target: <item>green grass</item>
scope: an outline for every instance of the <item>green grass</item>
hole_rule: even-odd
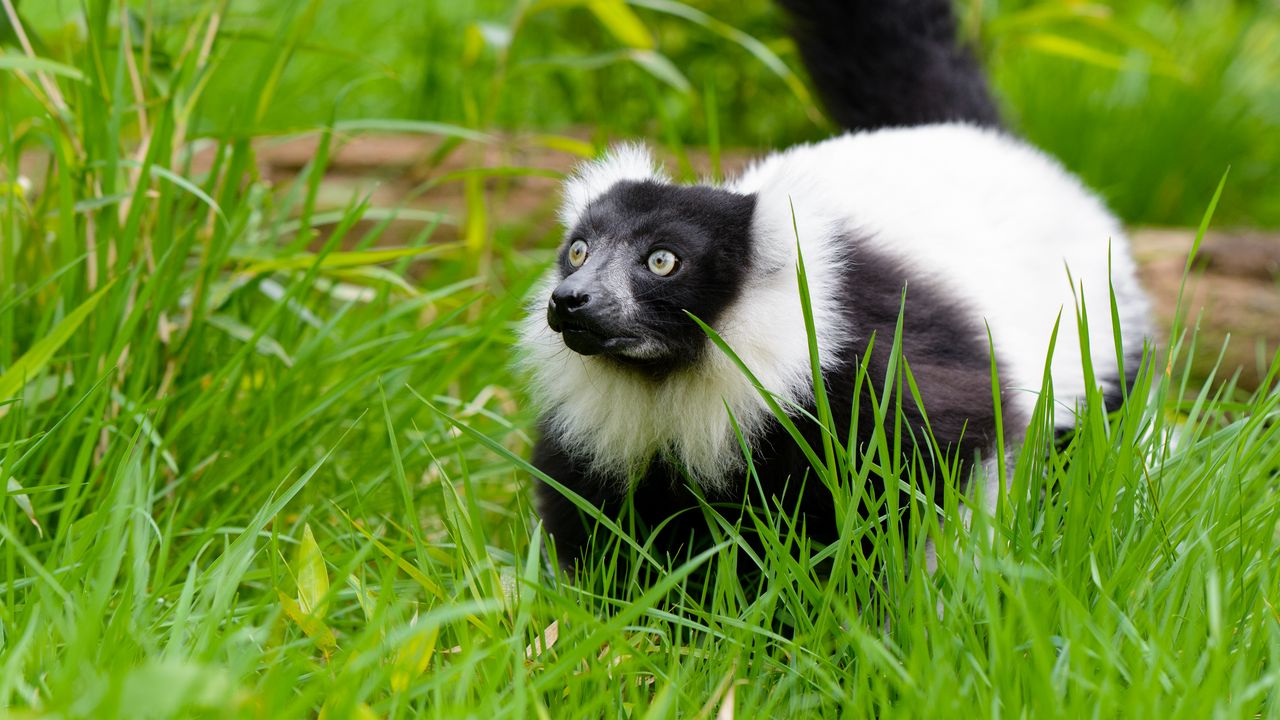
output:
[[[1184,371],[1197,348],[1189,333],[1155,358],[1122,414],[1107,419],[1094,398],[1070,446],[1054,448],[1039,416],[996,517],[931,528],[943,547],[936,576],[901,569],[920,561],[920,533],[906,538],[848,513],[842,543],[811,548],[781,510],[741,521],[766,539],[764,592],[737,583],[737,517],[720,524],[721,550],[656,569],[626,540],[614,541],[620,557],[571,584],[552,572],[528,499],[527,451],[534,420],[509,365],[524,292],[550,259],[550,228],[504,227],[490,213],[502,196],[474,181],[470,216],[419,218],[404,244],[386,248],[387,225],[361,196],[335,209],[317,199],[340,119],[394,117],[441,123],[413,128],[454,138],[453,152],[472,152],[499,129],[562,132],[567,121],[683,144],[780,143],[821,134],[790,81],[724,35],[637,2],[635,12],[693,89],[633,61],[514,70],[539,56],[613,52],[628,35],[582,8],[559,8],[531,17],[504,78],[490,46],[463,67],[468,17],[452,3],[429,4],[386,43],[375,42],[404,10],[399,4],[295,3],[269,17],[266,3],[137,3],[122,32],[119,5],[55,2],[19,4],[35,30],[40,64],[16,49],[13,28],[0,24],[0,476],[8,488],[0,509],[0,707],[18,717],[716,717],[731,699],[738,716],[1280,717],[1280,395],[1274,390],[1280,363],[1256,394],[1234,393],[1228,377],[1204,391]],[[990,44],[1020,124],[1118,196],[1138,177],[1181,178],[1181,195],[1152,194],[1170,207],[1123,205],[1131,220],[1199,221],[1227,162],[1256,151],[1253,170],[1236,163],[1214,220],[1277,222],[1262,187],[1277,173],[1272,100],[1225,117],[1195,102],[1243,103],[1248,93],[1210,74],[1186,91],[1126,65],[1119,74],[1090,60],[1043,52],[1019,80],[1015,33]],[[817,477],[855,499],[872,469],[910,481],[883,435],[869,449],[815,448]],[[298,180],[273,185],[256,173],[251,136],[288,130],[319,132],[322,148]],[[1220,23],[1233,33],[1273,33],[1277,17],[1264,5],[1233,5],[1219,18],[1195,2],[1171,16],[1195,46]],[[716,11],[792,62],[764,2],[715,5]],[[878,410],[891,417],[910,397],[909,368],[900,365]],[[1143,80],[1164,105],[1158,123],[1118,87]],[[1077,130],[1120,95],[1131,108],[1110,116],[1116,135]],[[1021,7],[986,5],[978,25],[994,32]],[[1232,61],[1235,74],[1266,73],[1266,48]],[[19,184],[21,157],[40,157],[36,191]],[[1048,66],[1060,79],[1057,101],[1031,77]],[[1122,17],[1165,16],[1151,3],[1123,3]],[[510,23],[497,2],[477,5],[484,17]],[[208,170],[191,159],[197,142],[213,154]],[[763,96],[797,99],[746,113]],[[628,583],[610,575],[627,566],[646,582]],[[1230,52],[1211,42],[1202,51],[1222,63]],[[1091,48],[1124,41],[1078,34]],[[873,538],[874,556],[861,555],[860,537]],[[1180,141],[1198,128],[1203,149]],[[1073,111],[1079,95],[1103,99]]]

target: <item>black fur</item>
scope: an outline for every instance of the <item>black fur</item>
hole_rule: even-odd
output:
[[[869,381],[878,394],[884,383],[904,287],[906,291],[902,351],[921,392],[932,433],[949,458],[958,460],[958,477],[965,477],[973,459],[994,446],[995,428],[989,359],[983,328],[948,295],[889,260],[864,247],[859,250],[857,264],[846,271],[841,289],[844,318],[858,338],[842,355],[837,368],[824,374],[839,437],[849,437],[855,379],[874,336],[868,367]],[[608,516],[620,517],[629,502],[643,540],[657,526],[667,523],[653,541],[658,554],[680,557],[708,546],[710,537],[695,494],[679,469],[658,456],[629,496],[614,478],[595,477],[552,436],[545,435],[534,451],[533,465],[588,499]],[[766,496],[802,513],[808,538],[827,544],[838,536],[830,491],[808,476],[809,461],[778,422],[773,421],[753,449],[753,463]],[[538,509],[566,567],[582,557],[596,524],[554,488],[540,483],[537,492]],[[759,498],[743,472],[728,482],[731,492],[706,494],[706,499],[731,519]],[[901,399],[906,423],[901,436],[904,458],[910,461],[918,441],[927,438],[924,420],[909,394]],[[862,449],[873,431],[873,404],[862,401],[856,443]],[[797,417],[796,421],[811,447],[822,447],[819,429],[814,422]],[[920,447],[926,472],[934,465],[929,447]],[[1006,417],[1006,423],[1016,427],[1016,420]],[[939,501],[943,487],[935,487]]]
[[[792,34],[805,65],[831,117],[845,129],[860,130],[963,120],[986,126],[999,126],[999,114],[986,80],[971,50],[959,44],[951,0],[778,0],[790,14]]]

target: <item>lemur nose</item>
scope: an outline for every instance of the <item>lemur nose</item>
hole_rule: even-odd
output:
[[[547,316],[549,327],[556,332],[560,332],[566,322],[581,324],[586,319],[588,307],[591,302],[591,296],[587,291],[563,286],[554,290],[548,303]]]
[[[561,313],[572,313],[585,307],[591,300],[590,294],[576,289],[560,287],[552,293],[551,302],[553,311]]]

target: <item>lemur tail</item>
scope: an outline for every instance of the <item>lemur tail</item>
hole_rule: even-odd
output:
[[[951,0],[777,0],[791,17],[791,32],[814,83],[832,118],[846,129],[859,130],[950,121],[965,121],[987,126],[1000,126],[999,113],[981,68],[971,50],[960,43]]]

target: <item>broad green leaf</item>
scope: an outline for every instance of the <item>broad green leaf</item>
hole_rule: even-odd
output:
[[[114,284],[114,280],[105,285],[92,295],[54,326],[47,335],[35,343],[0,376],[0,401],[8,400],[16,395],[27,381],[32,379],[43,370],[53,356],[70,338]],[[4,414],[9,406],[0,406],[0,417]]]
[[[587,4],[588,9],[595,15],[597,19],[618,41],[631,48],[642,50],[652,49],[655,44],[652,36],[644,24],[626,4],[623,0],[590,0]]]
[[[391,687],[394,692],[404,692],[412,680],[422,675],[427,668],[434,653],[439,634],[439,626],[434,624],[423,632],[417,632],[400,646],[393,662],[391,677]],[[416,626],[418,618],[416,611],[410,622],[411,627]]]
[[[277,590],[278,598],[285,613],[307,636],[314,640],[323,653],[327,656],[337,649],[336,639],[333,633],[321,619],[304,611],[296,600],[281,591]]]
[[[302,539],[297,552],[295,564],[297,576],[299,606],[305,612],[320,620],[324,618],[327,610],[325,599],[329,590],[329,581],[322,552],[317,543],[309,524],[305,524]]]

